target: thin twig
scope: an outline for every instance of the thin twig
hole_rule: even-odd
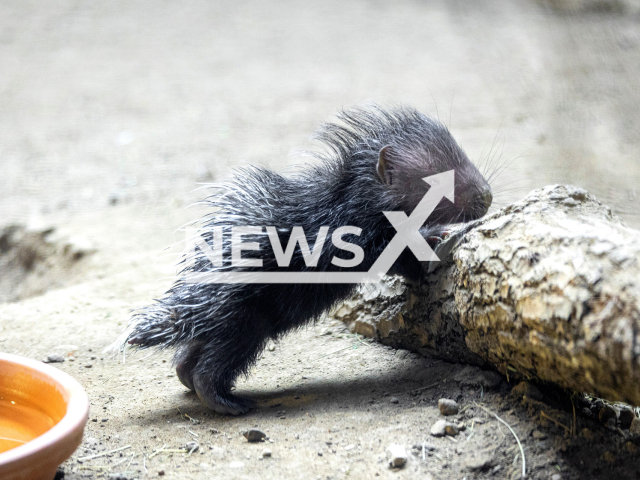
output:
[[[426,390],[435,386],[439,384],[440,382],[440,380],[429,385],[412,390],[404,392],[399,393],[399,394],[403,394],[407,393],[409,394],[418,393],[422,391]]]
[[[499,421],[505,425],[510,431],[516,440],[521,452],[522,458],[522,478],[526,478],[526,467],[524,450],[518,437],[515,432],[508,423],[501,418],[495,413],[487,408],[479,404],[474,402],[476,406],[477,406],[484,410],[488,413],[492,415]]]
[[[342,348],[333,352],[331,352],[329,353],[316,358],[316,360],[318,360],[332,355],[348,349],[353,349],[354,347],[355,346],[357,347],[357,345],[351,345],[350,346]]]
[[[368,347],[372,346],[368,344],[361,339],[357,333],[356,332],[355,337],[356,339],[359,343]]]
[[[166,446],[166,444],[164,444],[160,449],[156,449],[155,451],[150,454],[148,458],[150,459],[157,455],[158,454],[163,451]]]
[[[112,469],[124,463],[128,460],[131,461],[132,457],[136,454],[133,451],[130,457],[126,457],[122,460],[108,467]]]
[[[132,462],[133,459],[135,455],[135,452],[132,452],[132,454],[127,465],[124,470],[125,471],[127,471]]]
[[[416,394],[422,391],[433,387],[441,383],[442,382],[446,382],[446,381],[451,373],[456,367],[458,365],[454,365],[449,371],[442,379],[435,382],[426,386],[416,389],[408,391],[397,393],[393,395],[414,394]]]
[[[550,420],[555,424],[560,427],[564,428],[567,433],[571,434],[571,429],[557,420],[548,415],[543,411],[540,411],[540,415]]]
[[[182,412],[180,409],[176,407],[177,411],[183,416],[189,420],[194,424],[199,424],[200,422],[199,420],[192,417],[187,414]]]
[[[318,360],[334,354],[337,353],[341,352],[348,349],[357,349],[358,347],[358,343],[359,343],[368,347],[372,346],[362,341],[359,337],[357,333],[356,332],[355,337],[357,341],[358,342],[351,345],[329,353],[318,357],[314,360]]]
[[[125,450],[132,447],[132,445],[126,445],[126,446],[118,448],[108,451],[84,457],[79,458],[76,460],[81,461],[85,461],[100,457],[114,453],[124,450]]]
[[[575,436],[576,434],[577,428],[576,419],[576,415],[575,404],[572,395],[571,399],[573,411],[573,416],[572,435]]]
[[[151,454],[149,455],[149,459],[161,453],[189,453],[191,452],[187,449],[167,449],[163,447],[163,448],[156,450]],[[195,451],[195,449],[191,451]]]

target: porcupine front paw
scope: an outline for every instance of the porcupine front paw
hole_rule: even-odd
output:
[[[419,283],[423,270],[422,263],[418,261],[410,249],[405,249],[400,255],[387,273],[393,275],[399,275],[412,282]],[[437,225],[420,228],[420,233],[425,239],[433,250],[448,234],[447,226]]]
[[[424,237],[432,249],[435,249],[450,233],[450,229],[445,225],[434,225],[424,227],[419,230],[420,234]]]
[[[249,409],[255,406],[255,402],[248,398],[238,396],[231,394],[228,388],[220,386],[217,390],[213,384],[208,382],[209,378],[201,377],[196,374],[193,378],[194,389],[199,399],[209,408],[217,413],[225,415],[233,415],[235,416],[243,414],[249,411]]]

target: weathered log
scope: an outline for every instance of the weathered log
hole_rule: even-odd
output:
[[[531,193],[528,197],[475,223],[460,234],[449,237],[436,252],[440,254],[448,248],[453,250],[438,264],[431,263],[419,285],[411,285],[394,276],[376,286],[361,286],[355,295],[336,310],[334,316],[349,324],[353,331],[379,339],[383,343],[451,361],[490,366],[511,378],[525,378],[554,383],[561,387],[638,405],[640,401],[640,232],[626,227],[612,212],[584,190],[568,186],[552,186]]]

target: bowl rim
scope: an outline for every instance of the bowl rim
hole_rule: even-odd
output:
[[[89,400],[85,391],[78,381],[66,373],[56,368],[35,360],[17,355],[0,352],[0,363],[7,362],[31,369],[45,375],[54,384],[58,387],[67,404],[66,412],[62,419],[46,432],[22,445],[0,453],[0,473],[9,473],[25,466],[32,466],[36,458],[50,458],[50,463],[56,462],[56,467],[70,456],[76,449],[81,441],[89,411]],[[60,444],[62,439],[76,438],[63,449]]]

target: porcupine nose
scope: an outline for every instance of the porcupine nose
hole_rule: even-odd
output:
[[[481,191],[477,203],[477,211],[480,218],[485,215],[489,209],[492,203],[493,198],[491,189],[487,184]]]
[[[456,204],[465,212],[466,221],[473,220],[480,218],[486,214],[493,200],[491,188],[487,185],[481,187],[471,188],[461,193],[456,200]]]

